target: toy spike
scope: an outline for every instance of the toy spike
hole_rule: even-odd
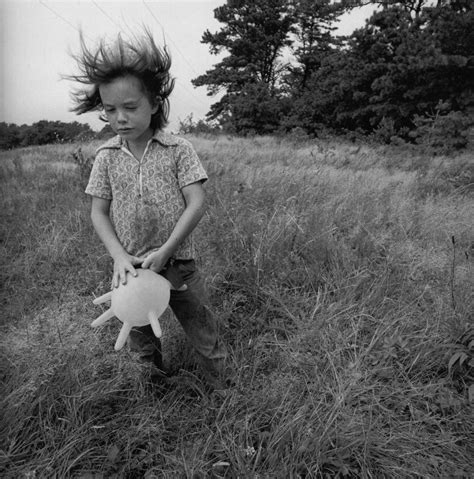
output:
[[[111,300],[112,292],[110,291],[101,296],[97,298],[93,301],[93,304],[97,305]]]
[[[113,317],[114,317],[114,314],[111,309],[109,309],[106,311],[100,316],[91,323],[91,327],[96,327],[101,325],[103,324]]]

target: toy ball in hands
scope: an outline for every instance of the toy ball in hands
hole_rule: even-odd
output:
[[[159,319],[169,305],[171,283],[162,276],[148,269],[136,269],[137,276],[127,275],[127,281],[125,285],[121,283],[118,287],[94,300],[93,304],[100,304],[110,300],[112,307],[91,323],[92,328],[103,324],[115,315],[123,324],[115,344],[115,350],[120,350],[124,345],[132,328],[144,326],[150,324],[156,337],[160,338],[162,334]]]

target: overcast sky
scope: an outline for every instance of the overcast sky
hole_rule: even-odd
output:
[[[98,0],[69,0],[60,2],[45,0],[0,0],[1,75],[0,80],[0,121],[19,124],[30,124],[43,119],[51,120],[88,122],[95,130],[104,126],[96,112],[78,116],[68,111],[71,106],[70,93],[73,84],[60,78],[61,74],[75,73],[75,65],[68,52],[78,50],[79,40],[78,31],[81,27],[88,42],[92,43],[101,36],[113,37],[120,30],[135,30],[143,24],[152,29],[157,42],[161,43],[165,40],[172,54],[172,74],[176,79],[176,86],[171,98],[170,130],[176,129],[180,121],[192,113],[195,120],[203,118],[215,99],[208,97],[204,87],[194,88],[190,81],[210,68],[219,58],[209,54],[208,46],[200,42],[203,32],[207,29],[214,33],[222,26],[214,18],[213,9],[224,4],[226,0],[136,0],[120,1]],[[363,23],[368,11],[359,9],[344,18],[340,28],[342,33],[348,33]]]

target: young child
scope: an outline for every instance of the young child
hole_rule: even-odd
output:
[[[192,146],[187,140],[165,133],[162,129],[166,125],[169,109],[168,99],[175,82],[170,76],[171,61],[167,52],[156,45],[150,32],[146,30],[142,36],[127,42],[119,35],[114,44],[108,46],[103,39],[95,50],[89,49],[81,36],[81,53],[75,57],[80,69],[80,74],[69,77],[87,86],[84,90],[74,93],[77,114],[99,109],[117,135],[98,148],[86,192],[92,198],[91,217],[95,230],[113,259],[114,267],[112,286],[117,287],[120,282],[126,283],[128,274],[136,275],[136,267],[148,268],[167,277],[177,289],[171,291],[170,306],[196,351],[206,380],[213,387],[221,389],[224,385],[222,378],[226,351],[218,336],[217,322],[208,308],[204,284],[195,265],[195,249],[192,233],[205,212],[205,194],[203,188],[207,175]],[[155,337],[150,325],[132,330],[129,339],[130,349],[140,352],[143,358],[153,363],[159,370],[163,370],[160,340]]]

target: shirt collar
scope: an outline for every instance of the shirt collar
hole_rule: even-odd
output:
[[[164,132],[160,130],[156,130],[151,140],[155,140],[165,146],[177,146],[178,144],[174,135]]]
[[[151,139],[153,141],[157,141],[164,146],[176,146],[179,144],[176,140],[174,135],[164,132],[160,130],[156,130]],[[97,152],[103,149],[120,149],[125,146],[125,141],[118,135],[112,138],[102,145],[96,150]]]

